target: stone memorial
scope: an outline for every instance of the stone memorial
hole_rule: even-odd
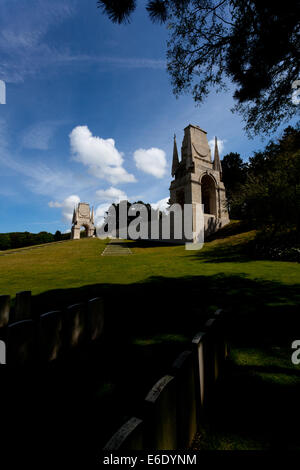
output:
[[[147,395],[145,399],[145,445],[147,450],[177,450],[177,428],[176,405],[176,386],[174,377],[170,375],[166,375],[159,380],[153,387]]]
[[[38,344],[39,360],[42,362],[49,362],[54,360],[58,358],[62,352],[63,342],[63,331],[62,312],[58,311],[53,311],[41,315],[39,320],[38,327]]]
[[[143,422],[143,420],[135,417],[132,417],[122,426],[118,430],[107,443],[103,449],[104,451],[133,450],[144,450]]]
[[[99,298],[95,298],[88,301],[88,320],[87,318],[88,325],[88,341],[92,341],[96,340],[102,336],[104,325],[104,304],[103,299]]]
[[[192,341],[195,351],[195,355],[197,371],[196,382],[199,392],[198,394],[199,412],[201,416],[202,411],[209,399],[210,379],[212,372],[212,365],[209,360],[209,356],[207,339],[207,335],[203,332],[198,332],[200,333],[196,334]]]
[[[71,239],[80,239],[80,233],[81,227],[85,227],[87,237],[91,237],[95,236],[94,213],[94,209],[90,210],[89,204],[80,202],[75,209],[74,207],[72,222],[71,235]]]
[[[15,322],[24,320],[31,319],[31,291],[22,291],[24,292],[19,292],[16,294],[15,307],[13,321]]]
[[[0,297],[0,328],[6,327],[9,321],[10,311],[10,296],[8,295],[3,295],[1,296]]]
[[[212,162],[211,152],[207,138],[207,133],[198,126],[189,124],[184,130],[184,136],[181,148],[181,159],[179,160],[176,140],[174,135],[174,141],[172,171],[173,180],[170,186],[170,204],[177,203],[181,205],[198,203],[204,205],[204,225],[205,235],[212,233],[230,222],[226,200],[225,188],[222,178],[222,169],[218,147],[217,140],[215,137],[214,159]]]
[[[220,320],[216,318],[211,318],[206,322],[205,326],[205,330],[207,333],[209,345],[209,352],[210,356],[213,366],[213,382],[217,381],[222,373],[225,358],[224,349],[224,341],[220,330],[221,324]]]
[[[220,352],[223,363],[229,355],[229,345],[226,332],[225,313],[223,309],[217,309],[214,313],[214,317],[216,318],[219,323],[219,327],[218,327],[222,335],[220,348],[221,348]]]
[[[66,311],[64,325],[64,334],[66,349],[71,349],[78,346],[83,344],[86,340],[87,326],[86,311],[86,307],[83,303],[80,303],[69,306]]]
[[[7,365],[18,366],[32,364],[34,360],[35,356],[36,349],[35,338],[35,326],[33,320],[25,320],[14,323],[8,325],[7,340]]]
[[[192,351],[183,351],[174,362],[172,366],[172,375],[174,375],[176,380],[176,391],[177,409],[176,413],[177,417],[177,429],[178,433],[177,440],[177,449],[186,449],[189,447],[193,440],[197,431],[197,415],[196,392],[195,367],[195,363]]]

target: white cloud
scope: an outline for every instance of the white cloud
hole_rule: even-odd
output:
[[[54,208],[62,208],[62,212],[63,220],[66,222],[71,223],[72,220],[74,207],[80,202],[80,197],[76,195],[70,195],[61,202],[55,201],[51,201],[48,203],[49,207]]]
[[[119,202],[122,200],[128,200],[127,196],[125,192],[117,188],[111,186],[111,187],[105,190],[100,189],[96,191],[96,193],[97,197],[101,200],[115,202]]]
[[[94,217],[96,226],[100,226],[104,222],[105,214],[108,210],[112,203],[117,203],[123,200],[127,200],[128,198],[125,192],[117,188],[111,186],[111,187],[105,190],[99,190],[95,192],[99,200],[108,201],[103,203],[96,207]]]
[[[113,184],[135,182],[136,180],[133,174],[129,174],[123,167],[123,154],[119,152],[115,146],[115,141],[111,138],[107,139],[103,139],[97,136],[93,136],[87,126],[76,126],[70,134],[70,139],[71,151],[75,160],[82,163],[87,166],[89,173],[98,178],[105,179]]]
[[[160,200],[155,203],[151,203],[151,207],[156,210],[158,209],[159,210],[163,212],[165,212],[168,207],[169,207],[168,203],[169,199],[169,197],[167,197]]]
[[[106,213],[108,210],[111,204],[109,203],[102,203],[104,204],[100,204],[95,210],[94,215],[94,221],[96,226],[100,226],[103,224]]]
[[[61,203],[56,201],[62,201],[72,194],[75,187],[77,192],[84,195],[85,199],[89,200],[97,187],[94,180],[89,176],[81,173],[77,174],[67,168],[60,167],[58,168],[49,166],[35,158],[23,158],[10,152],[9,147],[9,143],[7,140],[8,132],[5,120],[0,118],[0,165],[6,167],[24,177],[21,180],[16,178],[19,183],[14,186],[19,188],[24,184],[34,193],[39,195],[46,196],[52,199],[52,207],[61,207]]]
[[[226,140],[224,140],[218,139],[217,142],[218,143],[219,155],[220,155],[220,157],[224,150]],[[208,144],[209,144],[211,151],[212,159],[214,159],[215,140],[214,138],[210,140],[209,140]]]
[[[139,149],[134,152],[134,159],[136,163],[137,168],[144,172],[152,175],[157,178],[161,178],[165,175],[167,166],[166,155],[164,151],[160,149],[153,147],[149,149]]]

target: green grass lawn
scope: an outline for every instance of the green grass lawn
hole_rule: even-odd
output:
[[[49,245],[0,257],[0,293],[14,295],[20,290],[31,290],[33,294],[33,309],[41,313],[100,296],[105,299],[107,342],[110,346],[105,367],[99,368],[99,375],[89,389],[94,396],[93,413],[104,423],[103,440],[134,411],[138,397],[142,398],[148,389],[168,368],[177,353],[188,347],[191,337],[198,331],[215,308],[224,307],[228,312],[227,330],[232,343],[232,352],[228,382],[218,397],[218,413],[212,413],[210,421],[204,425],[200,437],[200,448],[216,449],[270,448],[278,445],[278,440],[285,446],[295,446],[293,435],[299,414],[298,396],[300,380],[299,367],[292,365],[290,344],[295,339],[300,339],[299,307],[300,303],[300,265],[296,263],[250,259],[244,249],[255,233],[236,230],[234,224],[221,231],[199,251],[187,251],[184,246],[171,246],[142,242],[127,241],[134,255],[118,257],[101,257],[107,241],[88,239]],[[103,418],[103,408],[115,411],[114,419]],[[124,393],[123,382],[132,384]],[[122,351],[121,360],[115,351]],[[130,394],[133,387],[137,393]],[[298,430],[295,435],[300,440]]]
[[[0,257],[0,288],[2,293],[9,294],[14,297],[15,293],[21,290],[32,290],[33,296],[54,289],[66,289],[88,286],[94,284],[129,284],[148,281],[151,277],[159,276],[167,278],[182,278],[188,276],[239,276],[256,281],[265,281],[278,282],[284,285],[291,285],[300,283],[300,269],[299,264],[291,262],[252,260],[242,256],[240,252],[241,245],[253,237],[254,232],[242,233],[223,239],[218,239],[206,244],[201,251],[188,251],[182,246],[147,245],[147,243],[127,242],[135,256],[122,257],[104,257],[100,256],[107,242],[103,240],[93,239],[85,239],[57,244],[51,244],[29,250],[15,250],[14,254]]]

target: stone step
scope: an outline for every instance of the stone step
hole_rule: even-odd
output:
[[[118,239],[115,239],[111,240],[102,253],[102,256],[123,256],[130,255],[133,253],[132,252],[123,242]]]

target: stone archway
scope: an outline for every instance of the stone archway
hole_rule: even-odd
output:
[[[94,212],[90,210],[89,204],[85,203],[79,203],[77,207],[74,210],[72,222],[71,237],[73,239],[81,239],[81,227],[85,227],[86,237],[93,237],[95,233],[94,218]]]
[[[80,230],[80,238],[87,238],[88,236],[88,231],[89,229],[87,225],[81,225]]]
[[[201,179],[201,199],[202,203],[204,206],[204,214],[208,214],[213,215],[217,218],[217,211],[216,188],[216,184],[214,178],[208,174],[204,174],[202,178]]]

